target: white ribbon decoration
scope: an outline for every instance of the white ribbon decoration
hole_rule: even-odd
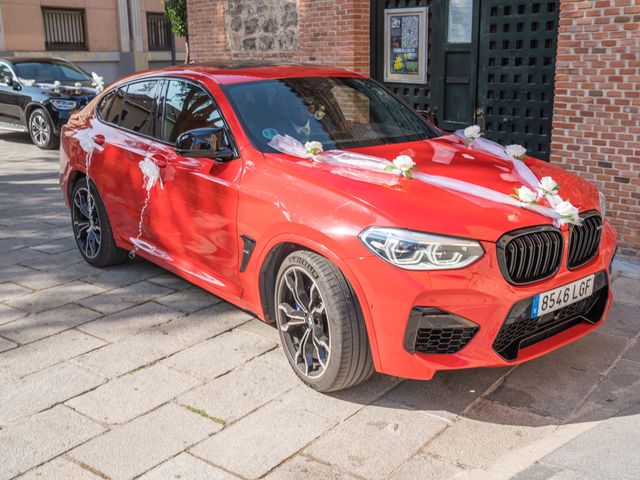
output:
[[[478,138],[471,144],[475,150],[497,156],[512,163],[516,175],[523,184],[532,190],[540,193],[540,198],[546,199],[557,217],[554,221],[554,225],[559,226],[569,223],[579,225],[583,222],[579,216],[579,212],[569,202],[565,202],[559,194],[546,192],[541,182],[523,161],[510,155],[505,148],[501,145],[485,138]],[[556,209],[561,205],[570,210],[574,210],[572,219],[560,214]],[[458,137],[466,138],[463,130],[459,130],[454,133]]]
[[[268,143],[271,147],[283,153],[319,163],[339,167],[331,170],[332,173],[379,185],[390,185],[397,184],[400,180],[399,174],[384,171],[392,162],[381,158],[362,154],[337,150],[320,152],[316,155],[311,155],[299,141],[287,135],[277,135]],[[524,203],[509,195],[491,189],[453,178],[416,172],[412,178],[434,186],[491,201],[529,210],[552,219],[554,224],[558,227],[569,222],[552,208],[541,205]],[[531,182],[534,189],[539,184],[538,179],[524,163],[511,157],[507,158],[503,148],[500,157],[512,162],[517,174],[527,183]]]
[[[146,195],[144,203],[140,212],[137,235],[135,239],[132,239],[133,247],[129,254],[129,258],[134,258],[138,250],[147,243],[141,240],[144,218],[150,199],[152,189],[156,184],[160,185],[161,189],[164,189],[160,169],[157,164],[147,157],[140,161],[138,165],[143,175],[143,187],[146,191]]]
[[[99,89],[99,86],[94,87],[90,87],[70,85],[62,85],[61,82],[57,81],[53,83],[47,83],[35,82],[35,80],[29,79],[24,79],[20,78],[19,81],[27,86],[36,86],[40,88],[57,91],[63,90],[72,91],[80,91],[86,93],[92,94],[96,94],[100,92],[104,87],[104,81],[102,84],[102,89]]]

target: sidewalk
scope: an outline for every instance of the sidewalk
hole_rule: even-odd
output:
[[[0,479],[96,479],[101,478],[190,479],[448,479],[640,479],[640,268],[634,262],[617,262],[613,285],[616,301],[604,326],[576,343],[518,367],[439,373],[432,382],[410,381],[379,375],[358,388],[332,395],[320,395],[303,386],[289,369],[273,328],[148,262],[140,261],[102,271],[85,264],[77,252],[57,179],[57,153],[39,151],[21,134],[0,134],[0,415]]]

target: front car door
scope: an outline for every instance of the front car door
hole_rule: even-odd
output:
[[[242,171],[242,161],[239,157],[222,163],[216,159],[184,157],[177,154],[174,148],[175,142],[180,134],[193,129],[208,127],[227,127],[213,96],[200,84],[182,79],[167,79],[163,96],[163,111],[157,141],[152,142],[148,157],[161,166],[164,190],[157,190],[149,206],[148,227],[145,234],[154,251],[150,252],[206,288],[213,291],[224,291],[239,297],[241,293],[239,281],[239,241],[236,223],[236,216],[238,204],[238,186]],[[230,132],[227,128],[226,140],[232,148]]]
[[[17,82],[16,76],[8,65],[0,62],[0,126],[4,129],[14,129],[23,130],[21,105],[23,95],[19,94],[21,86]],[[11,80],[11,85],[7,85],[7,80]]]

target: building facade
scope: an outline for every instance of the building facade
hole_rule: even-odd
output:
[[[184,61],[184,41],[174,38],[166,18],[161,0],[0,0],[0,56],[53,56],[65,58],[75,62],[88,71],[94,71],[103,76],[106,82],[110,82],[123,75],[139,70],[171,64],[171,43],[175,42],[177,62]]]
[[[561,165],[597,185],[608,199],[608,216],[618,228],[621,254],[640,256],[640,2],[633,0],[187,0],[192,58],[198,61],[222,61],[252,59],[266,59],[341,66],[372,75],[421,110],[429,111],[442,129],[453,130],[475,123],[483,125],[488,137],[504,144],[515,143],[524,145],[532,155]]]

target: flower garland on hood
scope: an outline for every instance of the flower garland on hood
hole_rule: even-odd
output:
[[[52,83],[38,82],[32,79],[18,79],[27,86],[37,86],[44,89],[51,90],[58,93],[63,90],[78,92],[82,92],[90,94],[97,94],[104,90],[104,81],[102,76],[100,76],[94,72],[91,73],[92,80],[91,87],[82,86],[81,82],[75,82],[74,85],[64,85],[59,81],[57,80]]]
[[[400,155],[392,161],[359,153],[336,150],[324,151],[321,142],[308,142],[304,144],[287,135],[276,135],[268,144],[277,151],[316,162],[333,166],[332,173],[375,184],[384,185],[394,184],[400,178],[415,179],[431,185],[499,203],[527,209],[552,219],[554,224],[558,227],[568,223],[580,224],[581,220],[577,209],[557,196],[558,186],[549,176],[540,181],[522,160],[514,157],[513,153],[520,153],[524,159],[524,153],[512,146],[507,150],[498,144],[485,139],[480,139],[481,133],[479,127],[475,127],[472,132],[466,132],[473,136],[472,141],[464,141],[469,148],[480,140],[490,143],[484,145],[490,148],[486,151],[501,149],[500,157],[512,162],[517,176],[526,184],[538,191],[533,198],[528,195],[526,185],[521,186],[514,195],[509,195],[468,182],[447,177],[417,172],[413,159],[407,155]],[[546,198],[550,206],[539,204],[542,198]],[[463,132],[465,138],[470,138]],[[522,192],[522,196],[517,193]]]

